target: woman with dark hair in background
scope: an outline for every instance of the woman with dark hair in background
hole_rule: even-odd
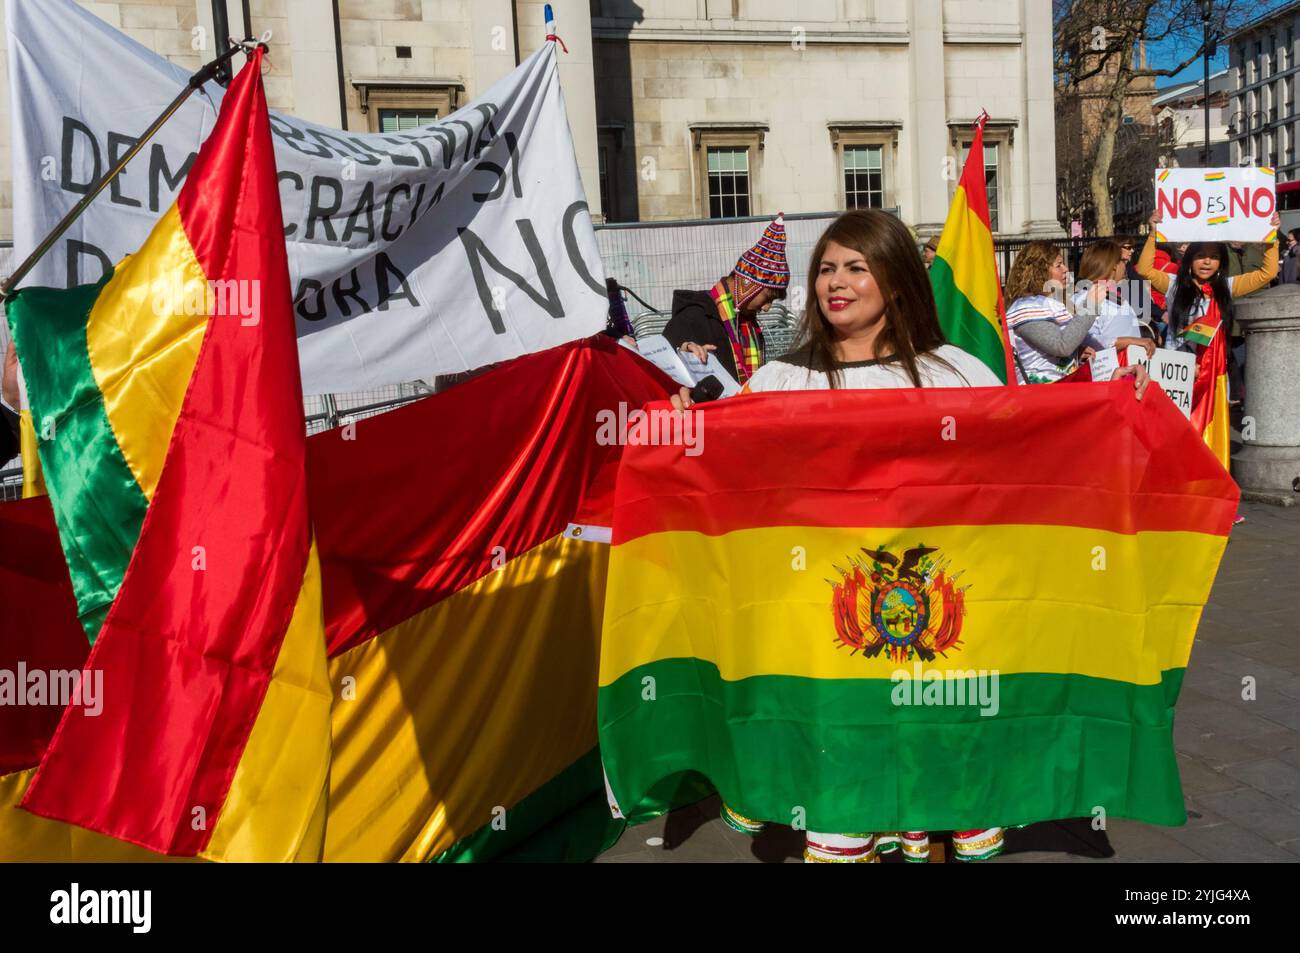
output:
[[[1227,337],[1232,326],[1234,300],[1268,286],[1278,274],[1278,243],[1273,241],[1265,247],[1263,265],[1253,272],[1232,276],[1228,275],[1229,249],[1223,243],[1197,242],[1188,246],[1176,275],[1172,277],[1154,267],[1156,230],[1163,217],[1158,209],[1151,217],[1151,232],[1138,264],[1139,275],[1152,282],[1153,288],[1166,295],[1168,330],[1163,347],[1193,353],[1197,356],[1198,370],[1193,413],[1201,401],[1210,399],[1200,379],[1203,357],[1215,335],[1224,335],[1224,366],[1213,370],[1212,379],[1229,372],[1231,393],[1231,371],[1235,364]],[[1280,226],[1280,217],[1275,213],[1271,222],[1275,229]],[[1195,339],[1185,336],[1192,327],[1196,330]],[[1239,513],[1234,523],[1244,522],[1245,516]]]
[[[1256,271],[1231,277],[1227,274],[1228,250],[1221,242],[1198,242],[1189,244],[1175,275],[1171,276],[1155,267],[1156,251],[1156,227],[1164,219],[1158,210],[1151,218],[1152,230],[1137,265],[1138,274],[1152,283],[1153,289],[1166,296],[1168,332],[1164,348],[1195,352],[1200,345],[1183,337],[1188,328],[1199,320],[1212,316],[1225,333],[1231,322],[1234,299],[1268,286],[1278,272],[1278,247],[1276,242],[1269,243],[1265,251],[1263,265]],[[1274,228],[1281,223],[1276,213],[1273,218]]]

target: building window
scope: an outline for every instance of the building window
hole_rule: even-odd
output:
[[[602,211],[607,221],[611,221],[610,215],[613,207],[610,192],[610,163],[608,147],[600,146],[598,150],[599,185]]]
[[[439,117],[436,108],[425,111],[397,109],[379,109],[378,114],[379,133],[391,133],[410,130],[435,122]]]
[[[894,167],[898,136],[903,124],[893,120],[854,120],[850,121],[831,121],[827,125],[836,158],[837,176],[836,188],[844,208],[897,209],[894,191]]]
[[[372,80],[354,80],[353,85],[357,89],[360,109],[367,117],[369,131],[377,133],[395,133],[423,126],[450,115],[457,107],[459,93],[463,88],[458,82],[398,83],[391,80],[376,79]]]
[[[728,218],[753,216],[763,213],[761,186],[763,150],[767,128],[766,124],[698,122],[688,125],[693,144],[692,169],[698,184],[696,191],[698,198],[697,212],[701,218]]]
[[[749,148],[741,146],[707,147],[707,162],[709,218],[748,217],[751,213],[750,170]]]
[[[869,208],[880,209],[885,207],[884,172],[884,145],[855,144],[843,147],[845,209],[860,209]]]
[[[985,181],[990,211],[990,224],[992,232],[996,233],[1000,231],[999,145],[999,143],[986,140],[984,146],[984,161]],[[963,168],[973,142],[965,140],[962,144],[962,161],[961,166]]]
[[[1288,165],[1294,164],[1296,160],[1295,135],[1295,128],[1292,124],[1284,127],[1286,144],[1286,160]]]
[[[623,151],[624,126],[608,124],[598,129],[597,140],[599,181],[601,212],[604,223],[635,220],[637,210],[623,208],[623,184],[628,173],[624,166],[626,161]]]

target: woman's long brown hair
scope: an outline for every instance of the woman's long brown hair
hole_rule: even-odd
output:
[[[1077,279],[1094,282],[1111,279],[1116,266],[1122,260],[1122,248],[1119,243],[1108,239],[1101,239],[1091,244],[1085,249],[1080,262]]]
[[[1048,285],[1054,263],[1062,253],[1056,245],[1048,241],[1034,241],[1025,246],[1016,256],[1007,278],[1004,297],[1008,307],[1019,298],[1054,294]]]
[[[896,217],[877,210],[856,210],[843,213],[825,230],[813,250],[809,264],[808,299],[796,340],[798,348],[806,354],[808,366],[827,374],[831,388],[843,386],[836,354],[834,329],[821,310],[816,290],[818,274],[828,245],[832,242],[862,254],[885,302],[884,325],[875,344],[878,356],[895,356],[915,386],[922,386],[917,359],[947,343],[940,327],[935,300],[929,279],[910,232]]]

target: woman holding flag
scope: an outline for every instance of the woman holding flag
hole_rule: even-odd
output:
[[[1277,242],[1268,243],[1262,265],[1258,270],[1233,277],[1228,276],[1222,265],[1228,261],[1228,249],[1220,242],[1191,242],[1182,258],[1176,274],[1171,275],[1155,267],[1156,234],[1163,217],[1158,209],[1150,218],[1151,230],[1136,267],[1138,274],[1151,283],[1154,290],[1164,295],[1167,302],[1169,331],[1164,347],[1171,349],[1189,351],[1202,355],[1215,336],[1214,331],[1231,320],[1233,299],[1267,287],[1278,274],[1279,260]],[[1274,228],[1280,227],[1280,217],[1276,212],[1270,222]]]
[[[1138,275],[1151,282],[1153,290],[1166,296],[1168,331],[1163,347],[1196,353],[1197,367],[1193,390],[1191,419],[1225,468],[1229,468],[1230,444],[1227,396],[1227,330],[1230,326],[1234,299],[1267,287],[1279,272],[1279,258],[1277,241],[1268,243],[1261,269],[1229,278],[1227,272],[1228,250],[1222,243],[1192,242],[1183,256],[1177,274],[1171,276],[1155,268],[1157,232],[1163,217],[1158,209],[1150,218],[1151,230],[1137,265]],[[1280,216],[1275,213],[1271,221],[1274,230],[1280,226]]]
[[[808,286],[812,291],[802,319],[794,351],[761,367],[746,384],[742,393],[770,391],[1000,386],[1002,382],[980,359],[948,343],[940,325],[934,294],[907,228],[892,216],[876,210],[856,210],[840,215],[820,238],[811,255]],[[906,860],[924,862],[930,853],[927,831],[896,833],[821,833],[808,831],[804,856],[805,862],[874,862],[879,854],[902,848]],[[1004,844],[1001,826],[953,833],[955,856],[962,860],[984,860],[999,854]],[[723,804],[724,822],[738,831],[754,835],[764,828],[764,821],[744,817]],[[1140,399],[1146,380],[1134,367],[1121,369],[1117,376],[1133,375]],[[689,392],[684,387],[672,402],[679,411],[691,405]]]

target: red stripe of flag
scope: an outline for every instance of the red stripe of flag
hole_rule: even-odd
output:
[[[503,557],[510,560],[563,531],[569,522],[611,524],[614,475],[623,447],[597,443],[599,412],[635,411],[648,401],[664,399],[675,386],[664,374],[605,335],[521,357],[453,389],[359,424],[353,440],[338,429],[308,441],[311,498],[327,602],[327,640],[331,657],[383,632],[492,572]],[[483,421],[491,421],[490,436],[485,436]]]
[[[888,457],[888,472],[863,464],[861,482],[844,484],[841,459],[798,441],[773,441],[762,422],[771,413],[795,424],[830,413],[827,396],[814,392],[755,395],[706,407],[701,411],[708,452],[692,459],[673,446],[641,448],[620,474],[620,484],[633,480],[628,467],[648,467],[658,476],[654,494],[620,496],[613,541],[617,545],[654,532],[688,530],[714,535],[765,525],[765,513],[789,509],[790,486],[799,486],[798,525],[853,527],[1025,524],[1078,526],[1120,533],[1181,530],[1228,534],[1236,504],[1235,489],[1212,453],[1168,442],[1167,433],[1182,417],[1167,396],[1153,387],[1138,404],[1127,381],[1084,386],[965,388],[836,393],[832,412],[868,457]],[[945,439],[942,426],[901,429],[897,421],[910,419],[919,404],[937,421],[951,421],[954,439]],[[708,496],[708,519],[699,520],[700,498]],[[1094,439],[1079,441],[1079,433],[1092,433]],[[1005,476],[991,483],[991,470]],[[1078,426],[1062,428],[1065,418]]]

